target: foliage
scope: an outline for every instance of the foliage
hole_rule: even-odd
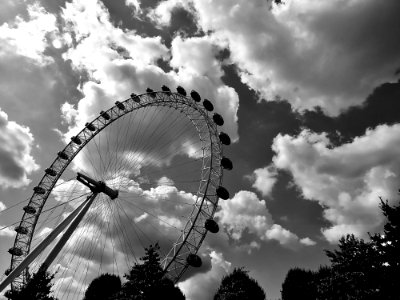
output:
[[[315,299],[316,295],[316,287],[314,284],[314,274],[312,271],[299,268],[296,267],[289,270],[284,281],[282,285],[281,296],[282,294],[282,300],[303,299]]]
[[[259,285],[253,278],[249,277],[248,272],[242,268],[235,268],[232,273],[224,277],[214,297],[214,300],[265,300],[266,295],[263,289]]]
[[[400,276],[400,206],[393,207],[381,200],[381,209],[387,220],[385,225],[383,234],[370,235],[371,241],[367,242],[352,235],[347,235],[339,240],[338,248],[332,251],[325,251],[332,265],[321,267],[318,271],[313,272],[296,268],[289,271],[282,286],[282,300],[299,299],[349,300],[398,299],[397,281]],[[310,290],[310,286],[315,286],[314,291]],[[309,292],[308,297],[303,296]]]
[[[28,277],[27,283],[18,290],[16,290],[7,295],[8,298],[12,300],[58,300],[50,294],[52,294],[51,289],[53,285],[51,282],[54,278],[54,274],[48,273],[45,268],[40,268],[38,272],[34,274],[29,278]]]
[[[381,291],[382,295],[382,299],[397,299],[397,295],[399,294],[398,287],[398,278],[400,278],[400,205],[393,207],[389,205],[387,201],[385,202],[381,200],[380,208],[387,219],[387,221],[385,225],[383,234],[376,234],[370,237],[373,242],[379,255]]]
[[[173,281],[163,275],[165,275],[160,265],[159,247],[157,243],[155,246],[151,245],[145,249],[145,256],[140,259],[144,262],[141,264],[135,264],[130,271],[129,274],[125,274],[125,277],[128,281],[123,285],[121,290],[116,299],[152,300],[165,299],[184,300],[185,297],[177,286],[175,288]]]
[[[103,274],[93,280],[88,287],[85,293],[84,300],[105,300],[112,299],[113,295],[120,291],[121,287],[121,279],[117,275],[107,274]]]

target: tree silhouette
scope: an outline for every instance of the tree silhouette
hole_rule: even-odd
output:
[[[223,278],[219,287],[214,297],[214,300],[265,300],[266,295],[263,289],[259,285],[253,278],[249,277],[248,272],[242,268],[235,268],[232,273],[228,275]]]
[[[374,242],[376,249],[379,254],[379,258],[381,290],[382,299],[398,299],[398,279],[400,276],[400,205],[395,206],[393,207],[388,204],[388,202],[381,199],[380,207],[387,220],[386,224],[384,226],[384,230],[383,234],[376,234],[371,236],[371,240]]]
[[[388,203],[381,200],[380,208],[387,220],[385,225],[383,234],[370,235],[371,241],[365,241],[356,237],[352,234],[342,237],[339,241],[337,249],[331,251],[325,250],[326,254],[330,260],[331,265],[322,267],[316,272],[307,271],[296,268],[289,271],[282,286],[282,300],[298,299],[351,300],[361,300],[383,299],[388,300],[399,299],[398,287],[398,278],[400,278],[400,205],[392,207]],[[302,295],[308,288],[310,282],[314,285],[316,293],[315,297]]]
[[[282,285],[281,296],[282,294],[282,300],[302,299],[306,299],[311,300],[316,298],[316,294],[317,290],[314,281],[314,275],[312,271],[299,268],[296,267],[289,270],[284,281]]]
[[[145,249],[145,255],[140,259],[144,262],[141,264],[135,264],[128,274],[123,275],[128,281],[123,285],[121,290],[115,299],[155,300],[164,299],[184,300],[185,298],[179,288],[174,286],[174,283],[170,279],[166,277],[164,272],[160,265],[159,247],[156,243],[154,246],[152,245]]]
[[[8,299],[13,300],[56,300],[58,299],[52,296],[51,288],[54,285],[50,282],[54,279],[54,274],[49,273],[43,268],[39,268],[39,271],[28,278],[27,283],[18,290],[15,290],[7,294]]]
[[[93,280],[88,287],[85,293],[84,300],[107,300],[112,299],[112,296],[119,292],[121,288],[121,279],[116,275],[106,273],[101,275]]]

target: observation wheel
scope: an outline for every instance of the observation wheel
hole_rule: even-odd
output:
[[[23,215],[19,225],[15,227],[16,235],[13,247],[8,250],[11,255],[11,267],[4,272],[7,276],[0,286],[0,291],[11,283],[11,289],[17,289],[26,283],[28,276],[42,267],[56,273],[54,291],[59,299],[81,299],[89,283],[100,274],[109,273],[118,275],[122,278],[143,254],[144,248],[159,242],[162,266],[168,277],[177,282],[189,266],[197,267],[201,266],[201,259],[197,252],[208,231],[218,233],[218,225],[213,219],[220,198],[225,200],[229,198],[229,193],[222,185],[223,169],[232,170],[232,162],[223,155],[223,145],[230,145],[230,137],[217,129],[224,124],[223,116],[213,112],[213,104],[193,90],[188,97],[181,86],[174,92],[164,85],[161,91],[156,92],[150,89],[140,95],[133,94],[127,99],[100,113],[92,122],[86,124],[57,155],[38,184],[28,202],[23,208]]]

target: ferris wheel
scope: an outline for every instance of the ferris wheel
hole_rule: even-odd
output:
[[[15,228],[16,235],[13,247],[8,250],[11,255],[10,267],[5,272],[6,277],[0,285],[0,291],[10,284],[13,290],[25,284],[30,274],[43,267],[56,272],[55,294],[59,299],[75,299],[80,297],[89,283],[96,277],[106,272],[122,276],[137,262],[145,247],[159,242],[163,268],[169,278],[177,283],[189,266],[198,267],[202,264],[198,251],[208,231],[216,234],[220,228],[213,218],[219,199],[227,200],[230,193],[222,186],[223,170],[232,170],[232,161],[223,155],[223,145],[229,145],[231,141],[227,134],[217,129],[225,123],[222,116],[214,111],[213,103],[206,99],[202,100],[197,91],[192,91],[189,96],[180,85],[174,93],[164,85],[161,91],[146,90],[144,94],[133,94],[127,99],[100,113],[92,122],[87,123],[56,156],[40,181],[33,189],[33,193],[23,211],[22,219]]]

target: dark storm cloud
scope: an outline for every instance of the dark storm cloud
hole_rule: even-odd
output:
[[[311,129],[316,132],[327,132],[332,142],[336,145],[348,142],[357,136],[363,135],[367,128],[373,128],[384,123],[390,125],[400,122],[400,101],[400,83],[386,83],[375,88],[371,94],[367,98],[363,105],[358,107],[353,107],[348,110],[336,118],[326,117],[320,109],[311,112],[307,112],[302,116],[303,126]]]
[[[8,152],[3,149],[0,148],[0,173],[6,175],[9,179],[19,181],[17,180],[23,179],[22,178],[24,174],[24,169],[17,163],[16,158],[13,157],[12,153]]]

